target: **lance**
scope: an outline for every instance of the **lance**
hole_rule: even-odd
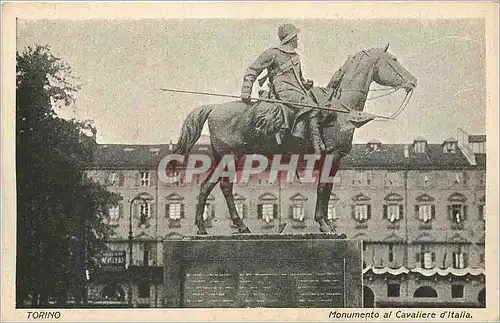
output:
[[[303,103],[286,101],[280,100],[261,98],[249,98],[252,100],[257,101],[261,101],[273,103],[278,103],[312,108],[324,110],[333,111],[344,113],[349,113],[352,111],[348,107],[343,104],[339,102],[337,103],[345,110],[341,110],[335,107],[332,108],[322,107],[318,105],[314,105]],[[211,96],[223,97],[240,99],[240,96],[224,94],[215,93],[207,92],[191,91],[183,90],[171,89],[161,88],[162,91],[178,93],[193,94]]]

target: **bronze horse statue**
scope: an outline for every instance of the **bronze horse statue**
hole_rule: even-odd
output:
[[[348,58],[325,88],[314,88],[318,102],[324,105],[341,103],[351,110],[350,114],[323,110],[321,126],[327,151],[321,156],[320,162],[324,161],[327,154],[332,156],[331,174],[335,176],[340,164],[340,160],[351,151],[354,130],[377,117],[363,112],[372,81],[396,89],[403,88],[408,93],[416,87],[417,79],[397,61],[396,57],[387,51],[389,44],[384,48],[375,48],[364,50]],[[200,137],[204,123],[208,120],[213,158],[217,165],[224,155],[241,156],[248,154],[261,154],[267,156],[274,154],[307,154],[312,152],[312,146],[309,139],[295,140],[290,136],[284,138],[281,145],[277,143],[275,135],[271,132],[259,137],[256,132],[255,121],[260,109],[269,109],[269,103],[260,102],[255,105],[248,105],[240,100],[226,103],[201,106],[192,111],[185,120],[174,153],[179,154],[188,154]],[[330,232],[334,231],[326,218],[328,204],[333,185],[332,183],[318,183],[315,218],[321,232]],[[233,198],[233,183],[219,179],[221,189],[226,200],[232,221],[240,233],[251,233],[238,214]],[[204,206],[209,195],[218,181],[210,181],[210,176],[201,184],[195,223],[198,228],[198,234],[207,234],[203,219]],[[339,77],[340,72],[341,81],[333,82],[335,77]],[[335,89],[332,84],[337,84]]]

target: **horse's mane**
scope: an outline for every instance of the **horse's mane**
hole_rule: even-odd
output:
[[[349,55],[343,64],[339,69],[334,75],[331,80],[327,86],[327,88],[331,88],[333,85],[332,83],[338,78],[342,78],[346,73],[350,73],[358,68],[361,62],[365,55],[370,56],[370,53],[379,52],[383,49],[377,48],[369,48],[360,51],[353,55]]]

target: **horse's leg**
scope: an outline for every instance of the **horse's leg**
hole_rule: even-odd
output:
[[[317,190],[317,195],[315,215],[315,221],[319,224],[321,232],[329,232],[333,231],[326,221],[325,216],[328,212],[328,204],[330,195],[333,187],[333,183],[318,183]]]
[[[324,159],[323,157],[320,163],[320,168],[319,177],[317,188],[317,196],[315,214],[315,221],[319,224],[321,232],[334,232],[333,228],[329,225],[326,218],[328,213],[328,205],[330,197],[333,187],[333,183],[323,183],[319,180],[321,180],[323,169]],[[335,176],[338,170],[340,158],[338,153],[334,152],[333,155],[333,159],[331,167],[331,172],[329,175]]]
[[[238,214],[234,201],[233,190],[233,183],[228,181],[220,180],[220,187],[224,196],[226,200],[229,211],[233,224],[237,226],[239,233],[251,233],[250,231]]]
[[[207,199],[211,192],[215,186],[220,180],[220,178],[214,180],[210,180],[216,168],[212,167],[209,173],[207,178],[204,180],[200,186],[200,193],[198,197],[198,202],[196,212],[195,220],[195,224],[198,228],[197,234],[204,235],[208,234],[205,228],[203,221],[203,216],[204,208]]]

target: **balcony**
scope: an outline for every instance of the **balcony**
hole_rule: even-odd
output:
[[[452,230],[463,230],[464,228],[464,223],[462,222],[458,223],[453,223],[451,227]]]
[[[391,223],[388,225],[388,229],[394,229],[392,230],[398,229],[400,228],[400,224],[396,222],[397,223]]]
[[[420,223],[419,228],[421,230],[432,230],[432,223],[430,222],[426,222],[424,223]]]
[[[366,229],[368,228],[368,224],[364,223],[357,223],[355,226],[356,229]]]

